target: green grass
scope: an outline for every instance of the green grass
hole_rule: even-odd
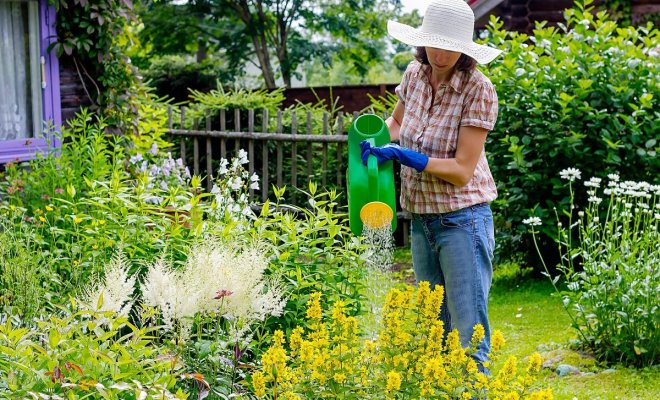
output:
[[[523,360],[532,353],[539,352],[546,358],[556,358],[554,364],[565,363],[578,367],[584,374],[560,377],[551,369],[544,369],[539,382],[539,387],[551,387],[557,400],[612,400],[616,399],[643,400],[660,400],[660,368],[656,367],[641,369],[626,368],[618,365],[603,365],[587,355],[570,349],[570,341],[576,337],[570,325],[570,318],[563,308],[549,281],[529,279],[519,281],[507,279],[501,280],[496,279],[492,289],[489,304],[489,312],[492,329],[498,329],[502,331],[507,342],[498,363],[510,355],[515,355],[519,360]],[[393,276],[396,280],[389,280],[382,276],[373,283],[379,290],[373,292],[372,303],[377,303],[380,296],[396,284],[397,280],[408,280],[412,273],[410,253],[409,249],[396,249],[394,257],[395,263],[403,264]],[[371,324],[378,323],[371,318]]]

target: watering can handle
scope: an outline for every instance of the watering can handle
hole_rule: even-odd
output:
[[[368,187],[369,193],[375,195],[375,201],[379,201],[378,174],[379,173],[378,169],[378,165],[377,158],[373,155],[369,155],[367,162],[368,182]]]

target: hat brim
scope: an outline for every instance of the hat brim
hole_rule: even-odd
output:
[[[392,21],[388,21],[387,29],[390,36],[402,42],[411,46],[416,46],[430,47],[459,52],[467,55],[473,58],[480,64],[487,64],[496,58],[503,51],[485,45],[481,45],[474,42],[461,42],[439,35],[425,33],[420,30],[407,25]]]

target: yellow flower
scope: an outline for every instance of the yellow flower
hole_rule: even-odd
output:
[[[51,206],[47,205],[45,207],[46,211],[53,211],[53,208]]]
[[[46,220],[43,216],[39,216],[39,220],[42,222],[46,222]]]
[[[98,220],[99,225],[103,225],[107,222],[105,220],[101,219],[102,220]]]
[[[36,215],[39,215],[43,213],[44,212],[40,209],[36,209],[35,212]]]
[[[297,353],[300,348],[303,341],[302,336],[304,332],[303,328],[299,326],[293,330],[293,331],[289,339],[289,346],[293,354]]]
[[[74,216],[74,223],[76,224],[80,224],[78,223],[82,222],[82,218],[78,217],[79,216]]]
[[[527,371],[531,373],[535,373],[540,371],[542,364],[542,360],[543,362],[541,355],[537,353],[533,353],[529,358],[529,362],[528,364]]]
[[[496,329],[491,337],[491,351],[492,353],[496,353],[500,351],[504,346],[506,342],[503,335],[501,331],[497,330]]]
[[[333,378],[337,383],[341,384],[345,382],[346,381],[346,377],[345,374],[341,373],[335,373],[333,376]]]
[[[306,315],[308,319],[313,320],[320,320],[322,317],[322,311],[320,303],[321,293],[317,292],[311,294],[310,298],[307,303],[307,310]]]
[[[256,372],[252,375],[252,383],[256,397],[263,397],[266,393],[266,385],[265,378],[264,374],[260,371]]]
[[[551,389],[546,389],[531,393],[530,394],[527,398],[530,400],[553,400],[553,394]]]
[[[517,372],[517,360],[515,356],[510,356],[505,363],[501,371],[499,372],[498,377],[504,381],[509,381],[514,377]]]
[[[509,392],[504,396],[503,400],[519,400],[520,398],[519,394],[516,392]]]
[[[398,372],[394,371],[390,371],[387,375],[387,384],[386,389],[388,392],[397,391],[400,389],[402,379],[400,374]]]
[[[478,324],[474,326],[473,334],[471,340],[471,345],[475,348],[481,343],[485,336],[485,330],[483,326],[484,325]]]

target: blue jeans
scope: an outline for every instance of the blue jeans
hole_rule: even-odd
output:
[[[470,342],[474,326],[481,323],[485,330],[485,338],[478,347],[478,351],[473,356],[481,371],[486,371],[481,363],[488,361],[488,354],[490,350],[490,329],[488,317],[487,304],[492,278],[492,263],[494,247],[494,230],[491,210],[487,202],[452,212],[441,214],[413,214],[412,227],[412,252],[413,266],[417,282],[429,281],[432,288],[437,284],[445,286],[445,294],[440,317],[444,323],[446,332],[457,328],[463,346],[467,347]]]

